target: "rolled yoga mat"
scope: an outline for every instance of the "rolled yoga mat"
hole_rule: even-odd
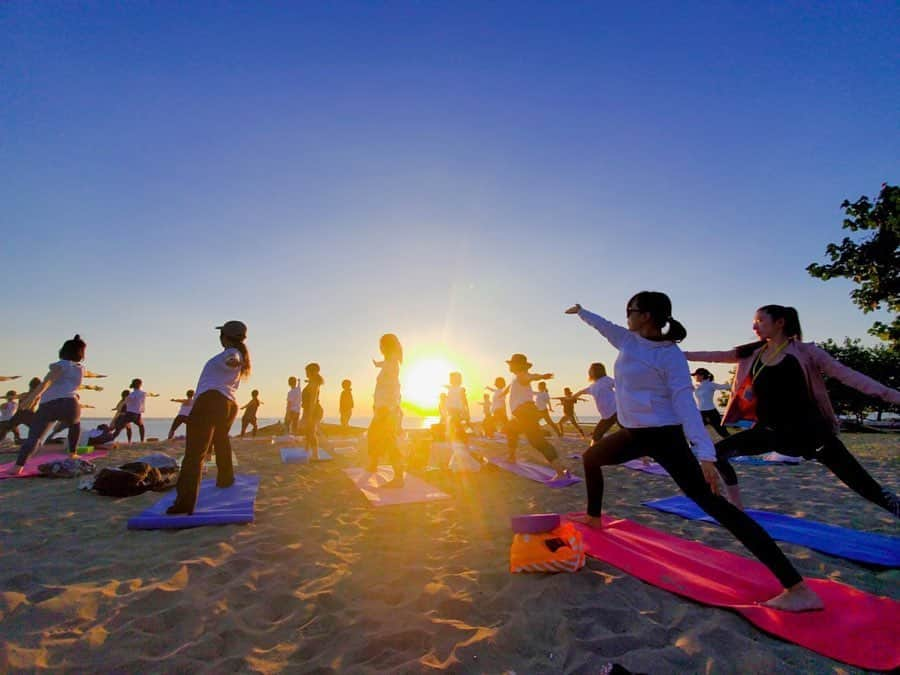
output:
[[[764,510],[746,509],[746,513],[759,523],[775,540],[797,544],[834,556],[860,562],[895,568],[900,567],[900,537],[860,531]],[[677,495],[669,498],[643,502],[646,506],[692,520],[717,522],[686,496]]]
[[[704,604],[734,610],[766,632],[836,660],[861,668],[877,670],[891,670],[900,667],[900,603],[886,597],[872,595],[832,580],[806,579],[807,584],[824,600],[825,610],[792,614],[758,605],[782,591],[780,583],[762,563],[694,541],[687,540],[622,519],[603,516],[603,529],[592,528],[577,522],[576,526],[582,534],[587,555],[610,564],[650,584]],[[568,518],[572,519],[581,514],[569,514]]]
[[[175,490],[164,496],[155,504],[136,516],[129,519],[127,525],[128,529],[179,529],[211,525],[236,524],[254,522],[254,506],[260,480],[259,475],[237,475],[233,485],[227,488],[217,488],[214,479],[202,480],[196,507],[193,514],[166,515],[166,509],[174,503],[176,496]]]

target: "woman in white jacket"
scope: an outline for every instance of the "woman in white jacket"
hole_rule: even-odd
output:
[[[731,532],[778,578],[785,590],[764,603],[773,608],[789,611],[807,611],[823,608],[823,602],[808,586],[784,554],[761,526],[718,494],[718,474],[715,467],[715,450],[695,405],[687,361],[676,343],[686,338],[686,329],[672,317],[671,301],[664,293],[643,291],[631,298],[626,307],[627,329],[587,311],[577,304],[567,310],[598,330],[619,352],[614,369],[617,415],[621,430],[605,436],[583,454],[588,503],[585,524],[600,528],[604,482],[602,466],[620,464],[647,455],[653,457],[672,477],[684,493]]]

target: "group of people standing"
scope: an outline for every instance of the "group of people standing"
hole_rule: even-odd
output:
[[[900,499],[866,472],[837,436],[839,426],[826,391],[823,374],[893,404],[900,404],[900,393],[844,366],[812,343],[803,343],[798,314],[793,308],[769,304],[756,311],[752,327],[759,340],[725,351],[682,351],[678,346],[688,332],[672,315],[672,303],[664,293],[642,291],[626,303],[626,325],[619,325],[576,304],[566,310],[597,330],[618,351],[612,379],[601,363],[593,363],[588,370],[590,385],[574,393],[567,389],[562,400],[566,417],[573,418],[574,405],[582,395],[591,395],[601,416],[583,456],[587,501],[586,525],[600,528],[604,487],[603,467],[650,455],[666,470],[682,491],[725,527],[769,568],[785,589],[764,604],[787,612],[821,609],[822,603],[766,531],[743,512],[736,476],[729,462],[733,457],[770,451],[817,460],[860,495],[900,518]],[[222,350],[205,363],[194,391],[189,391],[175,422],[188,421],[185,453],[174,502],[168,513],[192,513],[196,505],[203,459],[212,447],[218,466],[216,486],[229,487],[234,481],[229,431],[238,411],[236,394],[240,381],[252,372],[245,323],[230,320],[217,328]],[[77,393],[84,377],[102,377],[83,368],[86,344],[78,335],[65,342],[45,378],[19,399],[5,426],[25,411],[30,433],[21,448],[13,472],[20,472],[42,435],[54,421],[68,426],[70,449],[78,439],[80,407]],[[552,373],[531,373],[532,365],[524,354],[515,353],[507,362],[512,379],[497,378],[491,391],[489,424],[506,430],[509,461],[515,461],[519,435],[523,435],[562,478],[569,474],[539,423],[546,418],[535,400]],[[393,479],[382,487],[396,488],[404,485],[404,464],[398,442],[402,424],[400,373],[404,352],[396,334],[384,334],[380,340],[372,419],[368,429],[368,471],[374,472],[384,456],[393,467]],[[312,453],[316,453],[318,425],[323,416],[318,393],[324,382],[317,363],[306,365],[307,386],[298,390],[296,378],[290,378],[286,424],[303,430]],[[738,364],[732,387],[716,385],[707,369],[688,370],[687,360]],[[730,435],[712,401],[714,392],[728,388],[732,393],[723,420],[728,423],[744,418],[756,420],[752,428]],[[136,379],[115,432],[140,419],[145,395]],[[461,424],[461,404],[465,399],[460,377],[451,377],[447,401],[451,431]],[[352,404],[349,381],[343,383],[341,421],[346,424]],[[259,393],[254,391],[244,417],[255,421]],[[703,424],[711,424],[723,438],[714,445]],[[719,476],[724,480],[728,499],[719,494]]]

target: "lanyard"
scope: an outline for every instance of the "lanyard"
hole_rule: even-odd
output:
[[[764,353],[768,348],[768,343],[758,354],[751,367],[751,381],[754,382],[768,364],[764,361],[762,357]],[[789,340],[785,340],[774,352],[770,357],[770,361],[777,357],[778,354],[785,349],[789,342]]]

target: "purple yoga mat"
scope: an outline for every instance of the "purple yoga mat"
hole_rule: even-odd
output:
[[[551,480],[556,473],[551,467],[547,466],[538,465],[526,462],[509,462],[505,460],[494,458],[487,458],[490,463],[500,468],[520,476],[543,484],[548,487],[556,489],[570,486],[577,483],[581,482],[581,478],[577,476],[571,475],[567,478],[556,480]]]
[[[260,480],[259,475],[237,475],[233,485],[227,488],[217,488],[214,479],[207,479],[202,481],[196,507],[193,514],[166,515],[166,509],[174,503],[177,491],[173,490],[150,507],[128,521],[127,525],[128,529],[179,529],[210,525],[249,523],[254,521],[254,504]]]
[[[36,477],[41,475],[37,468],[42,464],[69,459],[71,455],[64,453],[47,453],[34,455],[27,460],[25,465],[25,469],[21,474],[15,475],[11,475],[7,473],[15,464],[15,460],[4,464],[0,464],[0,479]],[[77,456],[78,459],[93,461],[107,456],[107,452],[98,450],[90,454]]]

